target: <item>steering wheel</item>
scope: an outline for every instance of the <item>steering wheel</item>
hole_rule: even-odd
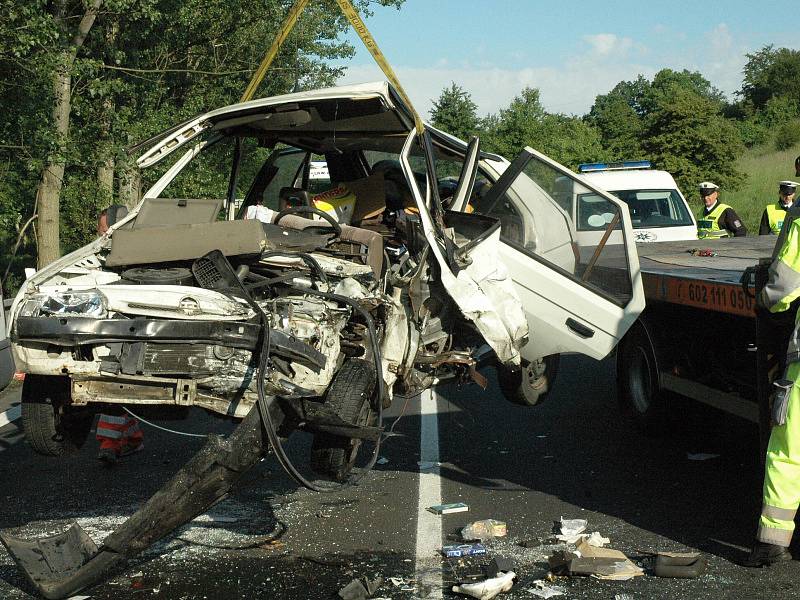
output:
[[[342,229],[338,222],[329,214],[315,207],[305,206],[296,206],[294,207],[288,207],[280,211],[273,220],[273,224],[277,225],[283,217],[292,214],[298,214],[307,213],[316,215],[326,221],[330,227],[335,233],[337,237],[341,237]],[[320,226],[309,226],[306,230],[316,228]],[[327,229],[329,227],[321,226],[322,229]]]

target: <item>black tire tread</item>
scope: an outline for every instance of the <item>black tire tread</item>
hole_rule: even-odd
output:
[[[363,359],[351,358],[345,362],[335,376],[326,395],[326,401],[335,412],[344,420],[350,423],[356,423],[364,403],[370,401],[375,382],[375,372],[373,366]],[[330,477],[335,480],[342,481],[346,479],[353,465],[348,463],[348,455],[352,447],[350,438],[321,433],[314,435],[311,451],[311,468],[318,474]]]
[[[21,417],[26,439],[35,452],[44,456],[59,457],[77,453],[88,435],[91,424],[91,418],[87,416],[73,417],[68,427],[57,429],[54,410],[58,405],[67,401],[69,390],[69,381],[66,377],[35,375],[28,374],[23,384],[21,400]]]

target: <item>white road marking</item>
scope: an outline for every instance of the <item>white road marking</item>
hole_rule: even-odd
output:
[[[420,462],[434,465],[419,472],[419,486],[416,543],[416,559],[415,568],[419,597],[430,599],[441,599],[443,583],[441,561],[439,557],[442,541],[442,516],[431,513],[426,508],[442,503],[439,461],[439,444],[437,406],[438,398],[434,391],[429,390],[420,394],[420,416],[421,422],[420,445]]]
[[[17,419],[21,417],[21,406],[15,406],[1,413],[0,414],[0,428],[12,422]]]

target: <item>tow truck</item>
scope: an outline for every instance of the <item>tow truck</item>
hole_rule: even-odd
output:
[[[772,383],[782,367],[787,341],[793,329],[796,306],[783,313],[771,314],[757,304],[756,297],[767,281],[768,268],[789,227],[784,227],[782,235],[641,244],[637,246],[647,307],[622,340],[617,350],[616,371],[620,406],[640,428],[651,433],[663,432],[673,416],[676,396],[688,398],[758,424],[763,449],[770,434],[769,401]],[[786,222],[791,222],[800,212],[793,208]]]

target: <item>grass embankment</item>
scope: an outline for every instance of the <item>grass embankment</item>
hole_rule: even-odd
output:
[[[748,235],[757,235],[762,213],[766,205],[778,201],[778,183],[782,180],[798,181],[794,168],[794,160],[800,153],[800,145],[786,151],[776,151],[773,145],[749,149],[737,162],[738,169],[747,175],[747,179],[741,189],[734,192],[721,190],[720,200],[732,206],[743,220],[748,229]],[[695,215],[700,214],[700,202],[696,190],[690,190],[689,195]]]

